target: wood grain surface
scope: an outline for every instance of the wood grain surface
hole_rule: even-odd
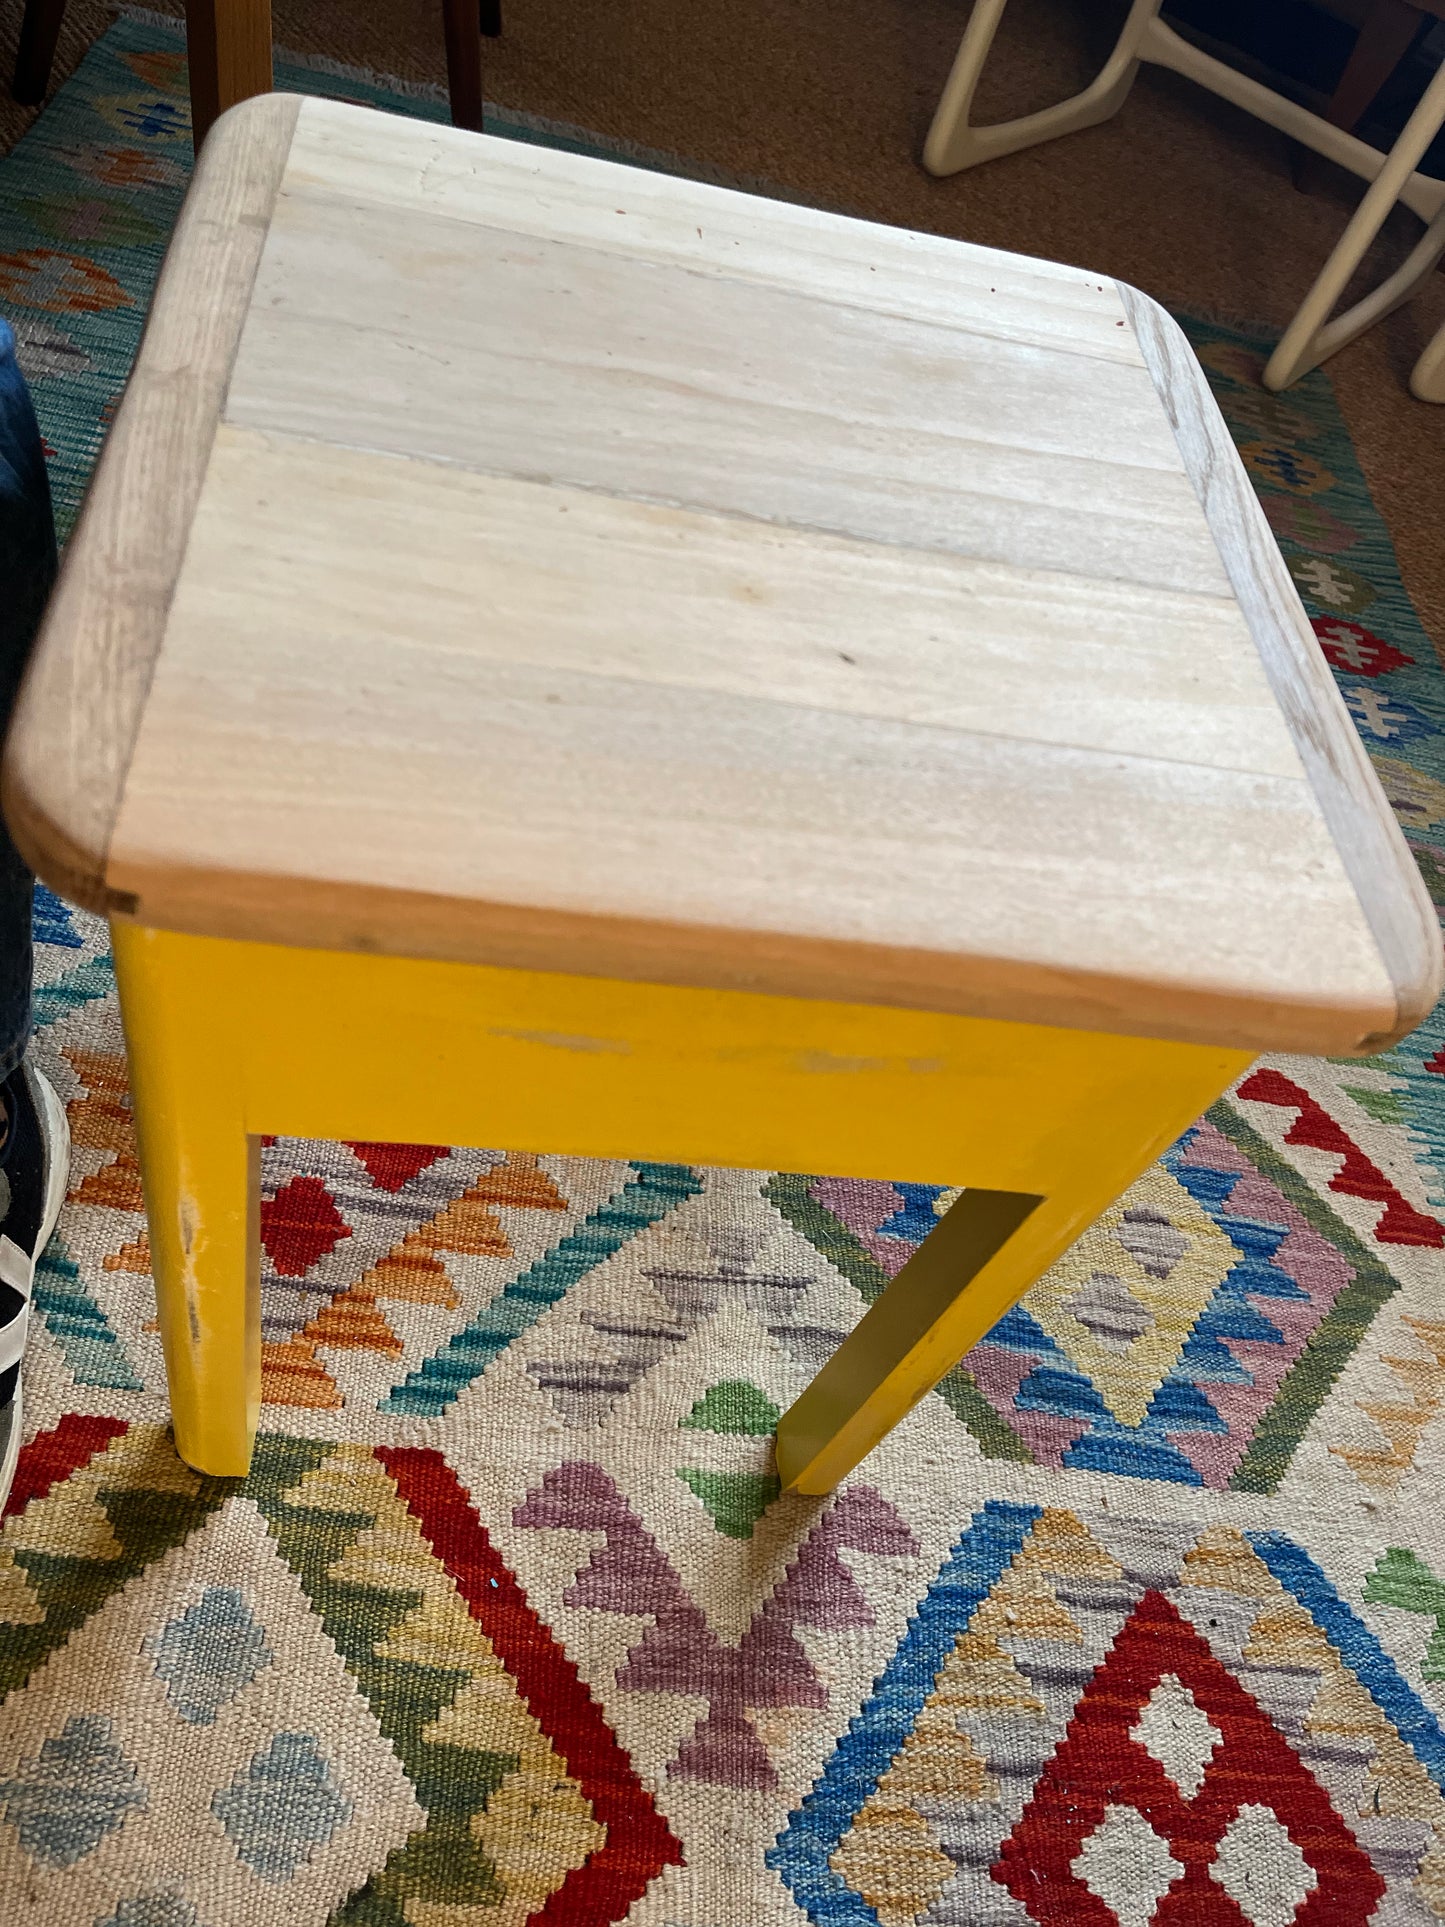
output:
[[[863,538],[895,549],[948,549],[1027,566],[1229,594],[1229,585],[1161,408],[1141,366],[1064,354],[779,287],[389,208],[354,208],[332,196],[287,191],[278,205],[229,394],[229,421],[409,456]]]
[[[1211,986],[1279,1035],[1279,988],[1302,974],[1357,1026],[1388,1006],[1388,984],[1234,603],[1110,585],[1100,609],[1079,582],[568,489],[416,463],[397,496],[398,459],[222,426],[116,830],[112,880],[175,917],[178,869],[211,879],[185,916],[204,924],[221,878],[291,873],[312,881],[307,940],[329,894],[399,885],[435,898],[645,925],[655,933],[624,974],[668,974],[669,924],[744,937],[726,976],[746,967],[746,943],[889,944],[912,959],[894,970],[894,999],[969,1010],[981,960],[1116,981],[1115,1006],[1143,995],[1147,1030],[1182,1021]],[[576,967],[591,951],[559,929],[552,966]],[[1202,653],[1221,667],[1197,689],[1190,669]],[[812,961],[789,972],[790,988],[814,990]],[[968,648],[949,631],[958,609],[970,609]],[[393,923],[380,947],[414,940]]]
[[[301,103],[295,96],[265,96],[218,122],[205,148],[159,279],[137,362],[101,455],[20,695],[5,754],[2,804],[12,835],[34,868],[70,899],[99,912],[134,907],[106,878],[106,856],[129,760],[211,448],[254,278]]]
[[[741,280],[916,321],[932,321],[1009,341],[1141,366],[1141,351],[1129,332],[1119,328],[1118,296],[1109,278],[1046,260],[970,245],[964,249],[970,269],[960,274],[960,243],[936,235],[855,219],[633,167],[601,177],[594,159],[520,142],[495,140],[479,151],[471,135],[446,126],[328,111],[304,113],[287,164],[287,195],[315,191],[334,201],[340,183],[353,203],[611,251],[628,260],[682,267],[711,279]],[[604,178],[623,191],[606,192]]]
[[[115,569],[103,530],[80,536],[43,653],[84,656],[73,575],[148,610],[147,672],[120,724],[115,778],[86,823],[105,897],[162,928],[914,1006],[1254,1048],[1370,1050],[1411,1024],[1438,982],[1439,948],[1423,942],[1418,880],[1193,359],[1141,298],[1098,277],[577,157],[308,100],[286,139],[256,113],[252,146],[273,156],[260,262],[230,292],[229,380],[214,384],[188,496],[152,468],[133,483],[128,523],[185,513],[170,572]],[[60,811],[34,812],[30,847],[50,876]],[[30,791],[30,745],[11,757],[10,787]],[[200,185],[188,219],[204,220],[218,189]],[[49,794],[87,786],[77,763]]]
[[[1445,979],[1440,924],[1417,864],[1398,826],[1306,615],[1257,496],[1251,487],[1188,339],[1162,305],[1121,283],[1121,294],[1279,706],[1394,985],[1398,1008],[1383,1044],[1417,1027],[1439,999]]]

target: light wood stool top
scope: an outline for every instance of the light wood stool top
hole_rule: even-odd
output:
[[[133,376],[72,544],[6,754],[5,805],[22,850],[52,885],[93,908],[182,932],[903,1006],[1242,1047],[1342,1053],[1380,1048],[1421,1020],[1441,988],[1439,927],[1197,365],[1179,329],[1147,296],[1082,271],[321,100],[268,96],[232,110],[206,143]]]

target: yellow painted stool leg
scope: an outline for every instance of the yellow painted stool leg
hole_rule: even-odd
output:
[[[130,1065],[132,1096],[177,1451],[192,1467],[211,1474],[240,1476],[248,1471],[260,1405],[260,1358],[257,1148],[246,1129],[241,1060],[234,1027],[241,1014],[229,1012],[203,968],[190,968],[186,949],[155,943],[153,932],[117,922],[111,930]]]
[[[500,1144],[516,1149],[874,1176],[889,1169],[974,1183],[781,1423],[777,1450],[784,1481],[800,1492],[828,1491],[1179,1132],[1249,1065],[1246,1052],[954,1016],[186,936],[116,922],[113,932],[178,1449],[199,1470],[228,1475],[246,1471],[259,1405],[260,1342],[254,1133]]]
[[[1252,1061],[1245,1053],[1229,1054],[1219,1070],[1200,1064],[1196,1076],[1173,1076],[1161,1052],[1160,1092],[1135,1136],[1117,1146],[1114,1159],[1091,1160],[1079,1180],[1047,1196],[966,1189],[778,1424],[777,1466],[785,1490],[822,1495],[835,1487],[1161,1152]]]

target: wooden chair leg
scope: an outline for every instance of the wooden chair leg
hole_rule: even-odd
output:
[[[537,1149],[562,1137],[569,1154],[657,1163],[658,1205],[692,1188],[679,1163],[790,1171],[967,1173],[975,1178],[779,1426],[777,1466],[791,1489],[818,1494],[837,1482],[1251,1061],[1252,1052],[921,1012],[230,940],[147,929],[116,919],[112,936],[178,1448],[200,1471],[244,1472],[261,1391],[257,1147],[264,1135],[415,1144],[494,1144]],[[439,1415],[487,1366],[487,1338],[464,1379],[406,1409]]]
[[[1348,132],[1356,126],[1408,52],[1426,17],[1408,0],[1373,0],[1350,58],[1342,74],[1324,117]]]
[[[483,35],[490,38],[499,38],[503,31],[502,23],[501,0],[479,0],[480,30]]]
[[[1022,1260],[1011,1267],[995,1264],[989,1279],[1006,1278],[1002,1289],[979,1278],[1045,1201],[1032,1194],[966,1189],[847,1339],[784,1415],[776,1437],[777,1468],[786,1489],[816,1495],[831,1491],[976,1339],[992,1326],[1039,1273],[1034,1248],[1021,1244]],[[958,1325],[970,1286],[969,1305],[979,1307],[975,1329]]]
[[[270,0],[186,0],[187,45],[194,147],[198,153],[207,132],[220,114],[243,99],[271,91],[273,83]]]
[[[1328,121],[1345,131],[1353,131],[1409,50],[1426,16],[1408,0],[1373,0],[1324,116]],[[1294,184],[1299,190],[1308,192],[1318,176],[1319,158],[1307,148],[1297,145],[1294,156]]]
[[[451,118],[455,126],[481,132],[483,124],[482,58],[481,37],[483,29],[478,0],[443,0],[443,12]]]
[[[47,91],[53,59],[65,10],[66,0],[27,0],[21,28],[12,88],[13,97],[24,105],[42,101]]]

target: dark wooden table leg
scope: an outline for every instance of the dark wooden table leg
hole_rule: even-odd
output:
[[[271,91],[273,84],[270,0],[185,0],[194,149],[198,151],[211,125],[227,108],[251,96]]]
[[[1425,17],[1425,11],[1408,0],[1373,0],[1352,52],[1323,117],[1346,132],[1353,130],[1406,55]],[[1295,186],[1306,191],[1314,177],[1315,155],[1302,145],[1296,149]]]
[[[1325,115],[1335,125],[1350,131],[1356,126],[1407,53],[1426,16],[1408,0],[1374,0]]]
[[[20,33],[12,90],[15,99],[23,104],[35,104],[43,99],[47,90],[56,45],[65,10],[66,0],[27,0]]]
[[[442,0],[451,115],[454,126],[481,131],[483,122],[481,23],[478,0]]]

